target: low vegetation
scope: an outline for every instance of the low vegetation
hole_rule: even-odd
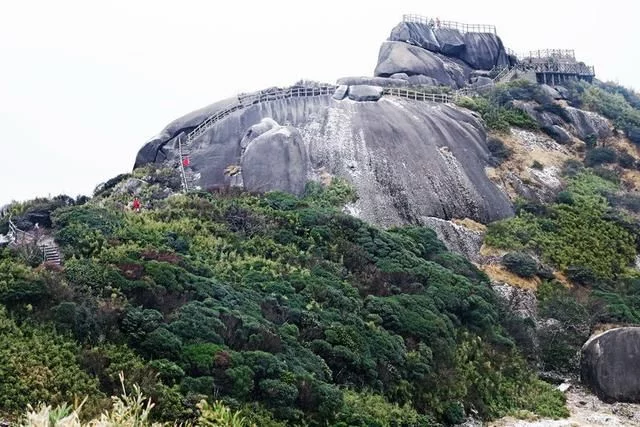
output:
[[[222,400],[232,414],[239,410],[247,425],[409,426],[459,422],[470,410],[487,419],[526,409],[547,416],[566,416],[563,395],[535,379],[503,324],[509,317],[500,307],[485,275],[460,256],[448,252],[430,229],[410,226],[383,232],[337,209],[355,196],[349,186],[336,179],[329,188],[310,183],[303,199],[275,192],[264,196],[198,193],[153,199],[152,206],[137,214],[123,207],[127,196],[120,190],[131,183],[123,176],[117,185],[101,187],[89,203],[51,207],[52,230],[66,258],[64,268],[49,265],[33,267],[15,250],[0,251],[0,338],[5,344],[0,352],[0,417],[16,418],[29,403],[59,405],[87,395],[81,417],[99,417],[121,391],[119,372],[125,372],[127,390],[136,383],[154,405],[150,421],[220,423],[214,418],[197,417],[216,400]],[[161,173],[147,171],[147,194],[161,194]]]

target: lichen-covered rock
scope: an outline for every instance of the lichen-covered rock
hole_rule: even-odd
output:
[[[626,402],[640,402],[640,327],[624,327],[612,329],[590,338],[582,347],[581,362],[581,380],[604,401],[609,402],[615,401]]]
[[[298,195],[304,191],[307,176],[308,158],[307,151],[299,132],[296,128],[279,126],[276,122],[270,119],[266,119],[252,128],[250,136],[243,139],[242,145],[246,146],[240,160],[243,186],[245,190],[252,192],[283,191]]]
[[[441,84],[457,88],[462,86],[466,80],[465,70],[461,65],[447,59],[447,58],[419,47],[400,42],[389,41],[391,42],[384,42],[380,48],[377,66],[374,72],[375,76],[387,77],[397,73],[405,73],[410,76],[417,75],[421,75],[429,77]]]
[[[244,144],[248,148],[258,140],[244,138],[248,130],[266,118],[271,118],[278,123],[286,123],[298,129],[308,154],[307,176],[300,178],[299,188],[309,180],[317,179],[324,174],[343,177],[353,184],[359,196],[352,211],[365,220],[385,227],[409,223],[417,224],[426,216],[446,219],[467,217],[484,223],[510,216],[513,211],[508,199],[486,176],[485,169],[491,157],[486,145],[486,134],[481,120],[467,110],[449,105],[384,96],[377,102],[356,102],[336,101],[329,95],[303,98],[292,98],[252,105],[227,116],[195,140],[191,147],[191,168],[198,176],[197,186],[208,189],[229,185],[229,178],[224,171],[231,165],[239,165]],[[151,140],[152,147],[163,150],[171,163],[178,159],[176,139],[166,130],[160,133],[168,138],[161,143]],[[252,172],[245,154],[242,175]],[[259,155],[250,159],[258,163]],[[152,151],[148,146],[142,148],[146,152]],[[183,119],[171,123],[172,128]],[[158,157],[151,155],[152,163]]]
[[[393,28],[388,41],[397,41],[404,42],[415,45],[434,52],[440,52],[440,45],[432,28],[426,24],[414,22],[402,22]]]

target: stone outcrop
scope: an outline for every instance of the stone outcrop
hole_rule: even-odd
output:
[[[481,70],[489,70],[510,65],[510,61],[500,38],[492,33],[479,33],[471,32],[463,33],[456,29],[448,28],[433,28],[425,23],[411,22],[402,22],[393,29],[389,38],[380,48],[378,63],[374,72],[375,76],[388,77],[397,74],[404,74],[408,76],[420,76],[433,79],[436,84],[459,88],[466,85],[471,74]]]
[[[307,152],[301,136],[298,130],[292,127],[279,126],[273,119],[264,119],[258,124],[251,127],[247,135],[241,142],[243,151],[240,162],[243,186],[249,192],[261,192],[277,190],[299,195],[304,191],[307,176],[308,158]]]
[[[446,246],[448,250],[462,255],[469,260],[473,262],[480,262],[480,249],[482,245],[484,234],[454,223],[454,222],[432,217],[421,219],[420,223],[434,230],[439,238]]]
[[[353,184],[359,196],[352,212],[368,221],[383,226],[417,223],[426,216],[446,219],[467,217],[484,223],[512,215],[512,208],[506,197],[487,177],[484,169],[490,158],[483,124],[477,116],[466,110],[450,105],[385,96],[376,102],[337,101],[329,95],[303,98],[291,98],[253,105],[229,115],[199,137],[190,148],[191,168],[199,178],[195,184],[206,189],[225,187],[233,183],[224,170],[243,161],[242,173],[245,186],[250,186],[247,176],[259,176],[272,183],[282,183],[283,177],[265,178],[267,171],[259,165],[259,156],[249,156],[251,145],[260,141],[258,136],[252,143],[241,142],[246,133],[265,118],[271,118],[277,123],[286,125],[292,136],[278,142],[278,154],[263,158],[271,171],[282,171],[297,165],[302,156],[286,157],[284,147],[303,145],[308,155],[305,178],[300,173],[295,184],[289,177],[286,186],[296,192],[309,180],[318,179],[323,173],[343,177]],[[176,163],[178,156],[176,138],[199,123],[194,117],[200,114],[200,122],[216,111],[214,106],[188,115],[171,123],[153,140],[140,150],[136,164],[159,163],[166,159]],[[262,190],[283,189],[283,184],[273,187],[263,186]],[[300,133],[301,140],[297,138],[294,128]],[[274,146],[264,142],[264,149]],[[154,149],[161,151],[162,155],[154,153]]]
[[[363,102],[364,101],[378,101],[382,96],[383,92],[383,88],[378,86],[364,85],[355,85],[349,87],[348,96],[350,100]]]
[[[600,140],[611,136],[613,132],[610,124],[608,120],[596,113],[586,111],[571,107],[562,107],[563,112],[561,117],[554,113],[541,109],[537,103],[521,101],[514,101],[513,106],[520,109],[525,112],[540,125],[541,129],[551,136],[557,141],[561,143],[569,142],[571,138],[568,133],[567,129],[575,136],[580,139],[584,140],[593,136]]]
[[[603,400],[609,402],[615,401],[626,402],[640,402],[640,327],[625,327],[612,329],[591,338],[583,345],[581,359],[581,378],[584,383]]]
[[[586,111],[571,107],[566,107],[566,111],[571,119],[570,123],[575,130],[576,136],[583,140],[591,135],[595,135],[599,139],[608,137],[612,135],[612,131],[608,120],[596,113]]]
[[[440,52],[440,44],[432,28],[426,24],[414,22],[402,22],[392,29],[389,39],[391,41],[396,41],[408,43],[434,52]]]
[[[489,33],[477,33],[472,32],[464,34],[463,38],[464,42],[464,47],[461,53],[458,57],[475,69],[479,69],[488,70],[494,67],[504,67],[509,65],[509,63],[504,47],[500,38],[493,34]]]
[[[433,79],[441,85],[450,86],[456,88],[462,87],[465,83],[470,69],[448,60],[437,54],[413,45],[401,42],[388,41],[383,43],[379,51],[378,64],[374,72],[375,76],[388,77],[397,73],[404,73],[410,76],[417,75],[425,76]]]

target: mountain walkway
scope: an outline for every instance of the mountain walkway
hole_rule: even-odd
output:
[[[191,167],[190,157],[194,141],[223,119],[233,113],[250,107],[254,105],[294,98],[333,96],[339,86],[326,84],[317,86],[294,86],[287,88],[277,88],[254,94],[244,94],[238,95],[238,102],[230,105],[210,116],[192,130],[185,136],[178,137],[179,167],[183,192],[187,192],[194,188],[195,177]],[[509,67],[499,68],[497,74],[492,83],[482,86],[465,88],[448,93],[428,93],[408,87],[388,87],[383,89],[383,96],[395,96],[417,101],[424,101],[440,103],[455,103],[460,97],[477,95],[483,89],[491,87],[510,71]]]
[[[11,239],[10,245],[15,247],[26,244],[38,242],[38,235],[24,231],[18,228],[13,221],[9,218],[9,236]],[[46,243],[37,244],[42,254],[43,262],[48,262],[57,265],[61,265],[62,260],[60,252],[56,244],[52,242],[44,242]]]

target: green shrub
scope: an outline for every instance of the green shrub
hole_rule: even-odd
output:
[[[616,151],[612,148],[608,147],[601,147],[599,148],[594,148],[588,152],[585,158],[585,164],[590,167],[605,164],[615,163],[617,160],[617,155]]]
[[[503,256],[502,261],[503,265],[510,271],[522,277],[529,278],[534,276],[538,270],[537,262],[530,256],[524,253],[509,253]]]

